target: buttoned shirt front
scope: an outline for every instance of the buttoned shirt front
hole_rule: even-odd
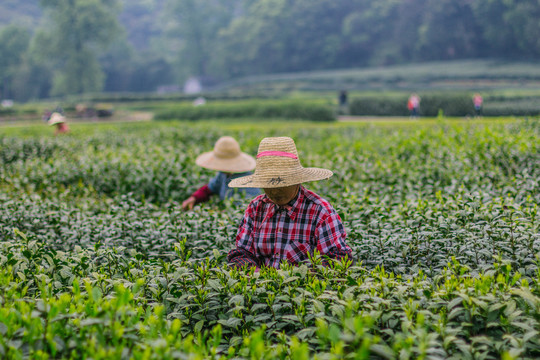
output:
[[[259,267],[264,266],[278,268],[282,261],[297,264],[308,261],[310,257],[316,250],[322,255],[338,259],[346,257],[352,260],[351,250],[345,241],[346,233],[339,216],[332,206],[325,200],[316,194],[300,186],[297,196],[285,206],[279,206],[275,204],[264,194],[257,197],[250,203],[245,213],[236,237],[236,248],[229,253],[229,262],[238,266],[246,265]]]

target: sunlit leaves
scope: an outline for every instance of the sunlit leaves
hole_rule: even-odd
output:
[[[329,167],[336,173],[331,179],[304,185],[328,199],[342,216],[356,263],[332,262],[325,268],[317,254],[300,267],[283,264],[280,269],[238,270],[227,267],[226,252],[233,247],[236,230],[247,200],[206,203],[187,213],[180,210],[179,202],[213,174],[195,166],[193,156],[210,148],[217,137],[226,132],[240,139],[246,152],[255,153],[261,127],[211,127],[201,124],[161,124],[150,130],[146,125],[126,125],[122,132],[83,134],[51,140],[0,137],[1,178],[0,211],[0,353],[5,357],[48,357],[137,358],[234,358],[399,358],[534,358],[539,356],[539,250],[538,125],[530,120],[510,124],[477,125],[431,124],[417,127],[328,124],[293,126],[287,130],[264,127],[268,135],[289,135],[295,138],[303,165]]]

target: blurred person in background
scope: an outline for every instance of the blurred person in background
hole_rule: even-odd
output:
[[[481,117],[482,115],[483,98],[482,97],[479,93],[475,93],[473,97],[473,103],[475,111],[475,117]]]
[[[211,196],[218,195],[221,200],[234,196],[235,192],[241,192],[247,199],[261,194],[259,188],[246,188],[238,190],[231,189],[228,185],[231,180],[240,177],[250,175],[255,166],[256,161],[253,157],[241,151],[238,142],[233,138],[229,136],[223,136],[216,141],[213,151],[203,153],[197,157],[196,164],[207,169],[218,171],[218,174],[207,183],[197,190],[182,203],[182,210],[191,210],[197,204],[205,202],[209,200]]]
[[[55,111],[51,115],[47,121],[48,126],[56,126],[54,135],[55,134],[56,135],[68,133],[70,131],[65,116],[60,113]]]
[[[407,107],[410,113],[410,117],[413,118],[417,118],[419,115],[420,97],[415,93],[413,93],[409,98],[407,103]]]
[[[339,114],[343,115],[347,115],[349,114],[348,103],[348,96],[347,91],[343,90],[339,93],[338,99],[339,107]]]

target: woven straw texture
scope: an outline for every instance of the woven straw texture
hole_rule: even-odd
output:
[[[253,157],[245,153],[241,152],[238,142],[233,138],[229,136],[222,137],[215,143],[214,150],[210,152],[206,152],[198,156],[196,160],[196,164],[205,168],[218,171],[234,173],[239,173],[253,170],[255,168],[256,162]]]
[[[289,186],[306,182],[327,179],[333,175],[332,171],[320,168],[303,168],[298,157],[298,153],[293,139],[288,137],[273,137],[263,139],[259,146],[254,175],[234,179],[229,183],[229,187],[245,187],[276,188]]]

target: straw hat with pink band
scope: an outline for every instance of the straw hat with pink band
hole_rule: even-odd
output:
[[[327,179],[333,175],[332,171],[320,168],[304,168],[300,163],[296,146],[293,139],[289,137],[270,137],[262,140],[259,146],[254,174],[234,179],[229,182],[229,187],[234,188],[250,187],[267,188],[279,188],[307,182]]]
[[[250,171],[255,168],[256,162],[253,157],[245,153],[241,152],[238,142],[233,138],[229,136],[223,136],[216,141],[213,151],[203,153],[197,157],[196,164],[202,167],[213,170],[232,173],[240,173]]]

